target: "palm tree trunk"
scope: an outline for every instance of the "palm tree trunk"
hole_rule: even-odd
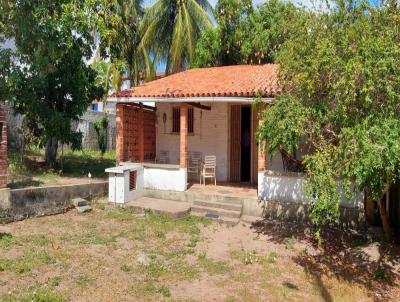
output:
[[[167,59],[165,71],[165,76],[168,76],[170,72],[170,67],[171,63],[169,55],[168,54]]]

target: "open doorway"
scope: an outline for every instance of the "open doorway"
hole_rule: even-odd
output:
[[[251,178],[251,106],[242,106],[241,109],[241,149],[240,172],[240,182],[250,182]]]

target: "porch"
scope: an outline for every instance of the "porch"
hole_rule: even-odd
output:
[[[195,167],[188,167],[192,160],[191,154],[196,154],[203,162],[206,156],[216,156],[215,176],[217,184],[228,184],[232,187],[245,191],[256,187],[258,180],[258,172],[265,169],[266,155],[259,149],[255,134],[258,124],[258,111],[251,106],[252,100],[233,100],[224,102],[185,103],[179,102],[156,102],[154,107],[149,107],[142,104],[117,103],[117,159],[119,163],[130,162],[138,162],[144,165],[144,188],[174,191],[199,190],[201,163],[196,163]],[[219,186],[214,189],[208,185],[206,189],[218,192],[225,192]],[[234,193],[240,192],[236,189]]]
[[[210,184],[205,186],[189,182],[187,191],[182,192],[153,189],[144,189],[144,198],[128,203],[128,205],[144,209],[150,209],[154,211],[159,211],[166,208],[163,213],[172,216],[178,216],[183,214],[182,207],[193,215],[211,218],[229,225],[236,225],[239,221],[248,222],[253,222],[263,215],[263,209],[258,201],[257,192],[257,187],[253,185],[249,185],[233,183],[220,183],[215,186]]]

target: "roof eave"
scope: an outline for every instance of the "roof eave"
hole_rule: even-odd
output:
[[[238,103],[252,103],[256,99],[259,101],[267,103],[275,103],[275,97],[214,97],[110,97],[106,99],[109,102],[122,103],[126,103],[133,102],[131,103],[143,102],[156,102],[154,103],[161,102],[176,103],[187,102],[210,102],[219,103],[223,102]]]

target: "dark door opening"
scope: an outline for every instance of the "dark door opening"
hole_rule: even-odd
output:
[[[241,109],[241,158],[240,180],[243,182],[250,182],[251,178],[251,106],[243,106]]]

